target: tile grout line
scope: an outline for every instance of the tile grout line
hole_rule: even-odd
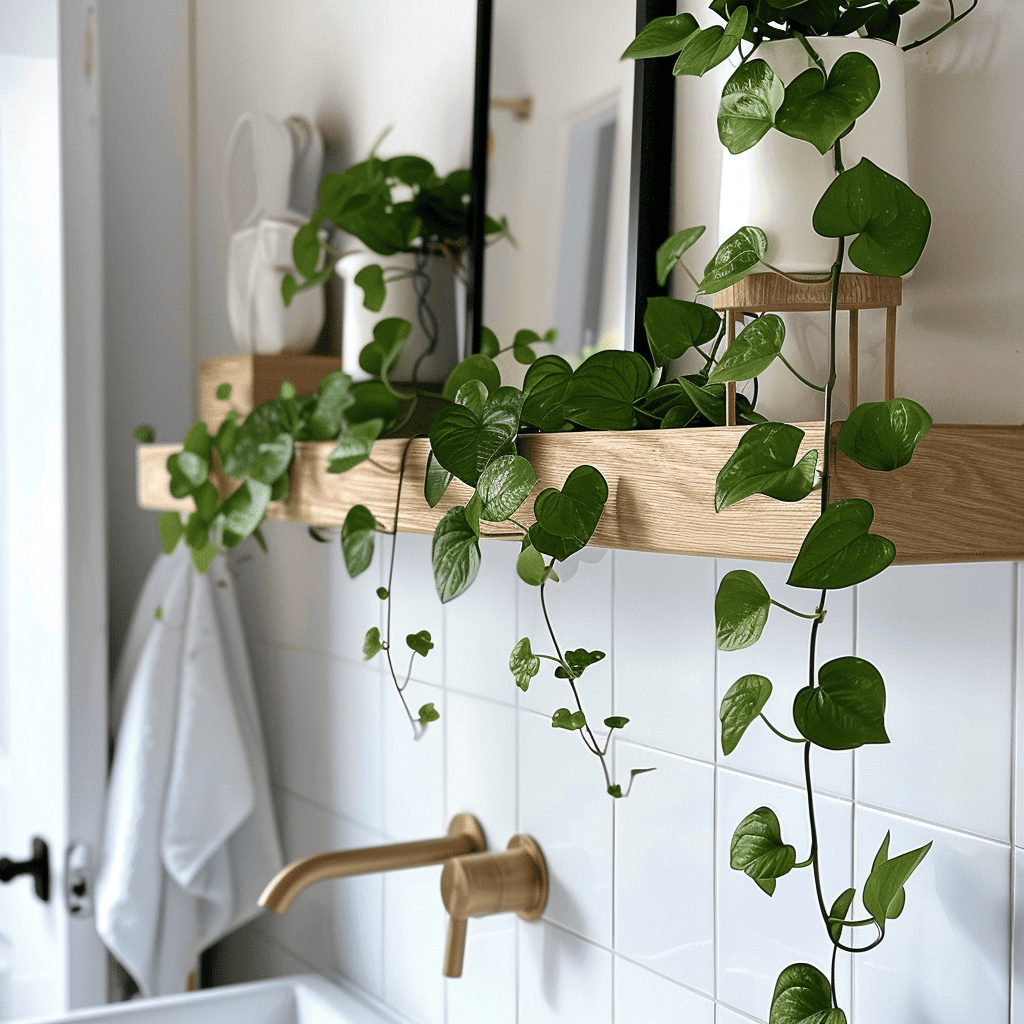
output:
[[[857,768],[858,762],[856,749],[851,752],[851,852],[850,866],[851,872],[850,885],[854,886],[857,879],[857,843],[858,835]],[[852,587],[852,655],[859,656],[860,585]],[[857,954],[847,954],[850,962],[850,1015],[852,1024],[856,1023],[857,1009]]]
[[[1011,706],[1010,811],[1009,906],[1008,920],[1009,924],[1009,974],[1008,1013],[1011,1024],[1014,1018],[1015,1000],[1014,967],[1018,938],[1015,925],[1017,890],[1016,853],[1017,831],[1017,773],[1019,753],[1018,740],[1020,706],[1019,701],[1019,691],[1022,681],[1021,651],[1024,646],[1024,613],[1021,606],[1024,601],[1021,584],[1024,573],[1024,562],[1018,562],[1014,568],[1011,591],[1013,596],[1011,623]]]
[[[515,702],[514,771],[514,817],[516,832],[522,832],[520,801],[521,797],[521,717],[520,698],[521,692],[516,685],[514,689]],[[514,922],[513,955],[514,1007],[515,1021],[520,1024],[521,956],[520,951],[522,925],[518,919]],[[521,626],[520,615],[520,581],[517,573],[513,581],[513,608],[514,636],[519,639]]]
[[[719,897],[718,837],[719,829],[719,767],[716,719],[715,709],[717,704],[719,669],[719,652],[717,638],[714,647],[712,685],[712,723],[713,739],[712,748],[714,756],[713,775],[712,863],[713,925],[713,940],[712,944],[713,964],[713,993],[716,1020],[718,1015],[719,997],[720,936],[719,919],[720,904]],[[714,559],[713,586],[716,596],[719,583],[719,558]]]
[[[441,630],[440,643],[443,654],[441,664],[441,687],[443,711],[440,723],[442,727],[441,755],[442,759],[441,772],[442,819],[445,824],[450,820],[450,806],[448,786],[449,744],[451,735],[448,726],[449,707],[448,692],[448,619],[449,609],[442,604],[441,609]],[[449,1019],[449,994],[450,982],[446,979],[442,979],[442,1020],[447,1023]],[[442,942],[447,942],[447,933],[442,938]]]
[[[613,797],[611,812],[612,816],[611,825],[611,946],[612,950],[610,988],[610,1020],[615,1024],[615,953],[617,941],[616,928],[617,887],[616,880],[617,802]],[[615,629],[616,553],[613,549],[611,553],[611,567],[609,575],[609,612],[610,620],[609,651],[611,691],[611,715],[616,715],[617,695],[615,661]],[[617,742],[612,744],[610,749],[613,771],[617,773]]]

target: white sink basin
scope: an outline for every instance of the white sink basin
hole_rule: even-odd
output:
[[[81,1022],[120,1024],[394,1024],[394,1018],[387,1016],[318,975],[302,975],[249,984],[226,986],[182,995],[143,999],[78,1011],[55,1017],[25,1019],[14,1024],[75,1024]]]

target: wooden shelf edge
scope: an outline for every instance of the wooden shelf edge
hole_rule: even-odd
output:
[[[599,468],[609,482],[609,502],[592,542],[597,546],[663,553],[791,562],[820,507],[817,492],[800,502],[786,505],[758,495],[716,515],[713,503],[715,477],[736,446],[745,426],[673,430],[525,435],[519,439],[519,451],[532,462],[539,479],[534,495],[547,486],[560,486],[573,467],[586,462]],[[841,455],[836,457],[833,497],[866,497],[877,510],[873,529],[896,543],[898,564],[1024,559],[1024,506],[1020,494],[1024,471],[1024,426],[936,425],[920,445],[911,464],[891,474],[867,472]],[[435,510],[422,498],[428,443],[425,439],[378,441],[372,459],[341,475],[327,474],[325,465],[333,442],[299,443],[292,471],[290,500],[270,508],[269,516],[323,527],[340,526],[352,505],[364,504],[386,525],[393,521],[401,459],[408,445],[399,521],[401,531],[430,533],[446,510],[467,500],[471,490],[456,480]],[[192,502],[170,498],[165,460],[178,445],[145,445],[138,448],[138,502],[145,509],[191,511]],[[805,433],[800,452],[823,448],[823,423],[798,423]],[[529,525],[532,495],[517,518]]]

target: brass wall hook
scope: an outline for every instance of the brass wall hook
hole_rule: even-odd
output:
[[[534,840],[526,834],[516,834],[509,842],[506,851],[498,853],[480,853],[455,858],[446,862],[441,877],[441,893],[444,904],[450,916],[443,970],[444,977],[456,978],[461,976],[464,957],[468,918],[513,911],[523,920],[531,921],[541,917],[548,898],[548,876],[543,854]]]
[[[487,849],[481,825],[471,814],[459,814],[452,818],[446,837],[320,854],[296,861],[283,868],[268,885],[259,898],[258,904],[284,914],[299,893],[315,882],[328,879],[403,869],[439,863],[458,856],[475,853]]]

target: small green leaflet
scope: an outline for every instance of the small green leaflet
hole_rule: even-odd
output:
[[[371,627],[367,632],[365,636],[362,648],[362,652],[365,660],[369,660],[385,648],[381,641],[380,631],[378,627]]]
[[[441,717],[435,707],[434,702],[428,702],[420,707],[418,713],[418,720],[421,724],[425,725],[431,722],[436,721]]]
[[[294,384],[289,381],[282,381],[280,385],[279,396],[282,400],[289,401],[295,399],[297,395],[297,390]]]
[[[232,392],[232,387],[230,383],[223,382],[216,388],[216,399],[223,401],[229,399]]]
[[[340,434],[336,447],[328,457],[328,473],[344,473],[369,458],[372,453],[373,444],[379,437],[384,427],[384,420],[377,418],[373,418],[349,426]]]
[[[573,376],[573,368],[563,357],[551,354],[543,356],[531,365],[525,376],[523,390],[527,397],[522,408],[522,420],[544,432],[555,432],[572,428],[564,417],[562,407],[566,389]]]
[[[353,397],[351,393],[352,377],[340,370],[327,375],[320,383],[317,392],[316,403],[306,425],[311,438],[319,440],[331,440],[338,436],[343,426],[345,413],[353,403]]]
[[[842,589],[872,578],[891,564],[895,556],[895,546],[885,538],[868,532],[874,515],[873,507],[865,499],[839,499],[831,504],[812,526],[803,542],[787,581],[788,585],[814,589]]]
[[[605,726],[611,729],[622,729],[628,724],[629,720],[628,718],[619,716],[613,716],[605,719],[604,722]]]
[[[656,768],[635,768],[630,770],[630,781],[624,794],[620,784],[612,784],[607,787],[607,791],[609,795],[615,798],[622,798],[629,795],[634,781],[637,776],[643,774],[656,770]]]
[[[623,53],[621,59],[641,59],[662,56],[667,56],[677,53],[689,37],[700,29],[693,15],[687,14],[655,18],[645,26]]]
[[[207,541],[202,547],[193,548],[191,552],[191,556],[194,566],[201,575],[205,574],[209,568],[219,552],[211,542]]]
[[[431,508],[436,507],[446,491],[453,477],[451,473],[443,469],[434,457],[432,451],[428,458],[425,474],[424,485],[424,498]]]
[[[746,7],[740,6],[733,11],[725,28],[717,26],[697,32],[688,37],[681,49],[673,70],[674,76],[690,75],[701,76],[728,58],[737,47],[745,32],[748,15]]]
[[[761,228],[749,226],[741,228],[721,244],[715,255],[705,268],[699,291],[705,294],[711,294],[721,291],[743,279],[755,269],[767,252],[767,237]]]
[[[721,703],[719,716],[722,727],[721,734],[722,752],[727,756],[734,750],[748,727],[759,717],[772,692],[772,683],[764,676],[751,674],[741,677],[729,688]]]
[[[407,646],[414,652],[422,657],[426,657],[435,645],[431,639],[431,634],[426,630],[421,630],[416,633],[407,635],[406,640]]]
[[[833,1008],[831,986],[828,978],[813,965],[798,963],[786,967],[778,977],[772,1000],[769,1019],[770,1024],[848,1024],[844,1011]]]
[[[481,474],[477,486],[477,491],[482,503],[480,518],[489,522],[504,522],[518,510],[537,483],[537,477],[530,463],[519,455],[508,455],[499,457],[487,465]]]
[[[363,290],[364,295],[363,304],[365,308],[374,312],[379,312],[382,308],[386,297],[387,291],[384,280],[382,267],[378,264],[369,264],[358,271],[353,280],[355,284]]]
[[[747,874],[767,895],[772,896],[776,887],[776,880],[792,870],[796,862],[796,852],[794,847],[782,842],[780,823],[775,812],[763,805],[745,817],[736,828],[730,844],[730,866]]]
[[[231,548],[255,531],[263,519],[271,496],[271,487],[255,479],[248,479],[221,504],[218,519],[223,517],[224,543]]]
[[[388,589],[382,586],[381,586],[376,589],[376,594],[379,599],[383,601],[387,600],[390,595]]]
[[[561,489],[547,488],[538,495],[534,504],[534,514],[537,521],[530,530],[530,542],[540,551],[561,561],[586,546],[598,524],[608,497],[608,487],[603,475],[592,466],[582,465],[572,470]]]
[[[860,404],[850,415],[839,432],[838,447],[842,452],[864,468],[877,471],[892,471],[908,464],[917,446],[932,425],[932,418],[924,408],[909,399],[895,398],[888,401]]]
[[[779,423],[763,423],[750,427],[742,436],[736,450],[719,472],[716,483],[715,510],[720,511],[756,493],[761,493],[781,501],[799,501],[808,495],[814,486],[818,455],[816,450],[809,451],[794,465],[804,432],[795,426]]]
[[[516,332],[513,343],[513,356],[516,361],[525,365],[530,365],[538,358],[532,348],[533,343],[541,341],[541,336],[532,330],[524,329]]]
[[[769,614],[771,603],[770,595],[757,576],[748,570],[732,570],[722,578],[715,600],[716,639],[718,650],[733,651],[751,646],[760,638]]]
[[[477,533],[467,521],[464,507],[458,505],[447,511],[434,531],[432,546],[432,561],[436,588],[442,603],[447,603],[460,595],[471,585],[479,569],[481,558]]]
[[[512,650],[509,661],[509,667],[515,679],[516,685],[524,692],[528,690],[531,679],[539,673],[540,659],[532,651],[529,637],[524,637],[515,644]]]
[[[846,918],[856,893],[855,888],[848,888],[834,902],[829,915],[829,932],[834,942],[839,942],[841,938],[843,929],[843,922]]]
[[[133,429],[133,436],[137,442],[147,444],[155,442],[156,438],[156,432],[154,427],[149,424],[142,424]]]
[[[873,863],[872,869],[863,889],[862,898],[865,908],[884,933],[886,920],[895,918],[901,913],[905,900],[902,888],[930,850],[932,843],[890,859],[887,854],[891,835],[887,832]]]
[[[593,430],[619,430],[632,429],[637,423],[633,404],[647,393],[652,382],[651,366],[640,353],[620,350],[602,350],[593,354],[581,364],[567,384],[563,400],[563,414],[566,419]]]
[[[494,331],[484,325],[481,329],[480,354],[484,356],[492,359],[500,353],[500,344]]]
[[[552,717],[551,724],[553,728],[559,728],[571,731],[581,730],[586,724],[586,719],[583,711],[570,712],[569,708],[560,708],[555,711]]]
[[[684,229],[674,234],[659,247],[656,254],[656,275],[659,286],[664,286],[669,276],[681,257],[703,234],[706,229],[704,225]]]
[[[908,273],[918,262],[930,232],[931,216],[925,201],[897,178],[863,158],[856,166],[845,171],[834,180],[817,204],[812,221],[814,230],[823,237],[857,236],[849,246],[849,260],[864,273],[895,277]]]
[[[766,370],[781,352],[785,336],[785,324],[777,314],[769,313],[759,317],[743,328],[731,346],[720,359],[708,379],[710,384],[754,379]]]
[[[734,155],[752,148],[772,127],[776,119],[776,114],[783,102],[784,88],[781,80],[764,60],[757,58],[741,64],[729,79],[723,89],[717,120],[720,141]]]
[[[603,651],[590,651],[581,648],[573,650],[566,650],[564,660],[572,673],[571,678],[576,679],[580,678],[587,667],[600,661],[607,657]],[[566,679],[571,677],[560,664],[555,670],[555,677]]]
[[[825,749],[838,750],[854,749],[866,743],[877,744],[889,742],[884,723],[886,697],[883,679],[877,669],[869,662],[861,658],[849,656],[830,661],[820,668],[817,687],[804,687],[797,694],[794,701],[793,715],[796,726],[805,739]]]
[[[162,620],[164,615],[163,609],[162,605],[158,604],[155,609],[154,614],[154,619],[158,621]]]
[[[469,380],[479,380],[484,384],[489,394],[497,390],[501,385],[500,371],[490,355],[479,353],[470,356],[460,362],[450,373],[443,388],[442,396],[449,401],[454,401],[460,388]]]
[[[388,377],[411,333],[412,327],[411,322],[399,317],[389,317],[378,321],[373,328],[373,341],[365,345],[359,355],[359,364],[362,369],[373,376],[384,378]]]
[[[546,568],[543,556],[529,541],[528,536],[524,541],[522,549],[517,559],[517,576],[530,586],[540,586],[546,578]]]
[[[373,514],[365,505],[355,505],[348,512],[343,523],[340,536],[343,557],[349,576],[355,578],[368,568],[373,558],[377,525]]]
[[[167,511],[160,515],[158,521],[158,529],[164,553],[168,555],[174,551],[184,531],[180,513],[173,511]]]
[[[683,355],[687,349],[710,342],[717,337],[722,325],[722,317],[714,310],[705,304],[659,296],[649,298],[644,318],[644,325],[655,366],[664,366]]]
[[[848,52],[838,57],[827,78],[818,67],[809,68],[792,80],[785,90],[785,97],[775,119],[775,126],[781,133],[812,143],[824,156],[871,105],[879,92],[880,82],[877,68],[868,56],[857,52]]]

